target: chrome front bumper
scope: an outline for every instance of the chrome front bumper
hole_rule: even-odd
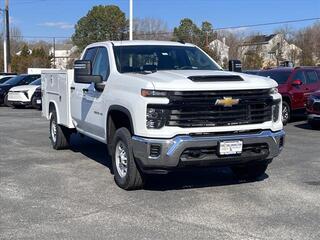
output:
[[[199,148],[208,148],[217,147],[220,141],[233,140],[239,140],[243,141],[243,145],[267,144],[268,148],[267,154],[263,158],[265,159],[254,159],[256,160],[272,159],[281,153],[284,143],[285,132],[283,130],[275,132],[269,130],[265,130],[258,133],[238,134],[234,135],[204,136],[195,136],[185,135],[177,136],[171,139],[153,139],[136,136],[132,136],[133,150],[134,156],[143,168],[175,168],[184,160],[180,158],[186,149]],[[238,163],[252,161],[253,159],[245,156],[241,156],[220,157],[217,155],[211,159],[214,164],[214,162],[227,165],[230,163]],[[159,156],[152,156],[151,149],[154,146],[159,146]],[[208,158],[204,160],[208,162]]]

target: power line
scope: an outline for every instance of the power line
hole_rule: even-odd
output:
[[[263,23],[254,24],[242,25],[225,27],[215,28],[214,31],[224,30],[233,29],[249,28],[263,26],[268,26],[273,25],[284,24],[300,22],[313,21],[320,20],[320,17],[313,17],[315,18],[296,19],[294,20],[278,21]],[[44,38],[51,39],[55,38],[62,39],[68,39],[71,37],[61,36],[56,37],[54,36],[25,36],[21,35],[19,36],[11,36],[18,38],[18,37],[23,38],[31,38],[46,39]],[[147,33],[135,34],[135,36],[157,35],[168,35],[173,33],[172,31],[170,32],[165,32]]]
[[[300,22],[311,21],[320,20],[320,17],[316,17],[314,18],[310,18],[302,19],[292,20],[284,21],[272,22],[256,24],[244,25],[237,26],[225,27],[214,29],[217,30],[223,30],[232,29],[243,28],[247,28],[261,26],[275,25],[280,24],[293,23]]]

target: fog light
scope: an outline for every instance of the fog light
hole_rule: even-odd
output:
[[[282,148],[283,148],[284,144],[284,137],[281,137],[279,143],[279,147]]]
[[[161,148],[161,146],[157,144],[151,144],[150,149],[150,157],[156,157],[160,156]]]

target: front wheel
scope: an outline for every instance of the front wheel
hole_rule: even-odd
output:
[[[268,163],[262,162],[264,163],[259,163],[249,164],[242,166],[236,166],[232,167],[232,170],[237,177],[241,179],[254,180],[262,176],[265,172],[268,166]]]
[[[282,106],[282,119],[283,125],[285,125],[290,121],[291,115],[291,109],[289,104],[285,101],[283,101]]]
[[[123,189],[128,190],[138,189],[142,188],[144,183],[143,176],[135,162],[132,149],[131,136],[130,132],[125,128],[119,128],[115,133],[112,143],[112,163],[115,181],[118,186]]]
[[[70,132],[66,127],[62,126],[57,123],[57,115],[55,111],[52,111],[50,121],[50,137],[53,148],[57,150],[64,149],[69,147],[69,142],[71,133]]]
[[[8,99],[8,95],[7,93],[4,97],[4,106],[10,107],[8,106],[10,106]]]
[[[41,105],[38,105],[36,102],[36,98],[34,95],[31,99],[31,106],[35,109],[41,109]]]

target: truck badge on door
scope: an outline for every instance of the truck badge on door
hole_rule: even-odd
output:
[[[215,103],[215,105],[227,107],[233,107],[231,106],[235,105],[239,104],[240,99],[234,99],[231,97],[225,97],[222,99],[217,99]]]

